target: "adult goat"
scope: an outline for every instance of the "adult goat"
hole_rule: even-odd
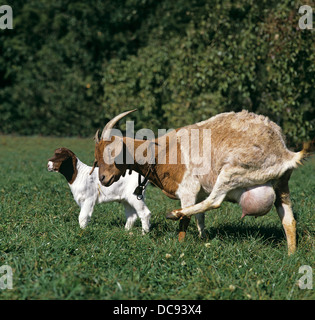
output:
[[[152,141],[113,136],[112,129],[119,120],[135,110],[131,110],[118,115],[108,122],[102,131],[101,138],[96,133],[95,160],[99,167],[99,180],[105,186],[109,186],[125,174],[127,170],[133,170],[145,176],[168,196],[181,201],[181,209],[175,210],[168,214],[167,218],[176,220],[180,219],[179,240],[183,240],[192,215],[196,215],[198,229],[201,236],[204,232],[204,212],[219,207],[224,200],[238,203],[242,209],[242,217],[247,215],[260,216],[269,212],[274,204],[276,208],[286,234],[289,255],[296,250],[296,222],[293,215],[288,182],[293,170],[310,152],[309,144],[304,144],[302,152],[293,152],[287,149],[280,127],[265,116],[254,114],[244,110],[238,113],[232,112],[219,114],[207,120],[175,130]],[[205,159],[209,166],[206,171],[200,172],[200,164],[192,160],[192,155],[197,151],[193,147],[197,145],[204,146]],[[176,163],[161,161],[160,154],[164,154],[170,159],[175,154]],[[182,132],[187,134],[189,143],[182,143]],[[125,161],[130,156],[135,160],[138,156],[138,161]],[[210,138],[205,133],[210,131]],[[148,157],[149,152],[153,153]]]

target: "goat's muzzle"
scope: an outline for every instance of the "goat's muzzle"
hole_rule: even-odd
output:
[[[104,175],[100,175],[99,179],[102,185],[106,186],[104,187],[108,187],[110,186],[116,181],[115,176],[112,176],[107,182],[106,180],[106,176]]]
[[[47,170],[51,172],[56,170],[54,170],[53,162],[52,161],[48,161],[47,166]]]
[[[105,175],[100,175],[99,179],[102,184],[104,185]]]

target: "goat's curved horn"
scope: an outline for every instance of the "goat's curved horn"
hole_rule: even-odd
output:
[[[95,142],[98,143],[99,143],[100,139],[99,138],[99,128],[96,132],[96,133],[94,137]]]
[[[132,109],[134,110],[127,111],[118,115],[108,122],[104,128],[101,135],[101,139],[106,140],[109,138],[111,129],[112,129],[117,122],[124,117],[128,115],[128,114],[133,112],[137,110],[138,109]]]

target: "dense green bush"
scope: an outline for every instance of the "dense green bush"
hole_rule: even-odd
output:
[[[17,11],[14,21],[14,31],[6,31],[0,39],[1,48],[0,73],[4,75],[0,91],[1,131],[26,134],[91,135],[110,118],[122,111],[137,108],[138,112],[132,115],[137,129],[144,127],[153,129],[177,127],[199,121],[221,112],[246,109],[267,115],[282,126],[291,146],[314,136],[315,124],[315,47],[313,30],[299,30],[298,25],[298,9],[301,3],[296,1],[217,1],[184,0],[172,1],[127,0],[123,1],[96,1],[92,4],[82,1],[67,2],[29,1]],[[34,24],[26,30],[22,27],[25,23]]]
[[[211,5],[205,4],[197,10],[193,5],[179,16],[189,16],[189,20],[185,25],[184,32],[169,32],[172,22],[164,21],[167,27],[161,30],[160,24],[155,30],[147,46],[139,49],[137,55],[132,55],[125,59],[112,59],[110,64],[105,68],[104,85],[104,106],[110,110],[112,116],[123,110],[138,107],[141,113],[137,122],[139,126],[170,127],[177,127],[205,119],[220,112],[245,109],[267,115],[283,127],[284,131],[291,143],[310,138],[314,130],[315,70],[314,33],[306,30],[302,31],[297,28],[298,22],[297,8],[293,1],[283,4],[267,1],[247,1],[229,2],[213,1]],[[175,10],[165,8],[165,12],[172,12],[176,17]]]
[[[108,63],[112,55],[122,58],[135,51],[140,42],[132,30],[137,29],[146,15],[150,14],[153,1],[132,1],[128,2],[120,0],[110,1],[67,1],[30,0],[26,1],[15,1],[12,5],[14,30],[0,30],[0,104],[1,122],[0,131],[7,133],[14,132],[22,134],[67,135],[90,135],[95,128],[104,124],[105,112],[101,106],[103,91],[101,84],[103,65]],[[139,15],[130,15],[131,10],[137,10]]]

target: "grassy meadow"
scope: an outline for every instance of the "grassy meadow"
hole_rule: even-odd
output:
[[[169,199],[156,188],[149,186],[147,190],[147,204],[152,212],[151,232],[143,237],[141,227],[139,220],[130,233],[124,230],[125,219],[123,207],[120,203],[101,204],[95,207],[91,222],[85,230],[81,230],[78,223],[79,209],[62,174],[47,172],[47,159],[52,156],[55,148],[64,146],[74,151],[82,161],[91,165],[94,158],[94,143],[91,139],[0,136],[0,266],[9,265],[13,271],[13,289],[0,289],[0,299],[164,299],[240,299],[259,299],[266,300],[287,299],[306,300],[315,299],[314,289],[300,289],[296,282],[302,277],[298,269],[303,265],[309,265],[315,270],[314,258],[315,162],[314,157],[293,173],[290,184],[294,212],[297,219],[298,241],[298,252],[288,258],[284,233],[275,209],[262,218],[247,217],[241,220],[241,210],[237,205],[225,203],[218,209],[206,214],[207,239],[199,239],[194,221],[190,224],[186,239],[182,244],[177,241],[178,222],[165,220],[166,213],[180,206],[178,201]]]

